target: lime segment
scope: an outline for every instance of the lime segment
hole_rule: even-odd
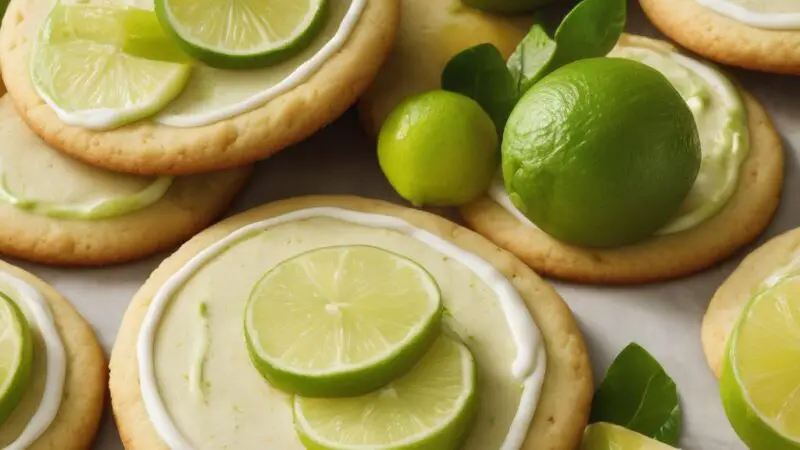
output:
[[[313,399],[296,397],[294,404],[295,423],[300,437],[306,448],[332,450],[368,449],[375,450],[413,449],[418,450],[455,450],[462,443],[474,414],[476,405],[476,389],[475,362],[469,350],[463,345],[443,335],[434,344],[426,356],[408,374],[382,389],[365,396],[339,399]]]
[[[314,250],[285,261],[269,272],[258,282],[251,295],[245,314],[245,333],[252,360],[259,371],[275,386],[288,391],[314,397],[334,397],[365,394],[387,384],[410,369],[423,356],[438,333],[442,312],[440,293],[434,280],[421,266],[406,258],[381,249],[365,246],[341,246]]]
[[[147,117],[162,109],[181,92],[190,75],[189,60],[162,30],[154,13],[136,8],[111,6],[69,5],[58,3],[51,11],[36,41],[31,59],[31,78],[39,93],[65,123],[92,129],[109,129]]]
[[[583,450],[669,450],[674,448],[643,435],[614,424],[606,423],[596,423],[587,427],[580,449]]]
[[[800,344],[800,277],[790,277],[765,290],[754,298],[744,311],[729,341],[720,382],[722,398],[728,418],[739,436],[752,449],[777,450],[800,449]]]
[[[209,0],[201,2],[193,0],[155,0],[156,11],[163,26],[177,38],[187,52],[210,66],[222,68],[253,68],[267,66],[286,59],[306,47],[321,30],[328,12],[327,0]]]
[[[6,420],[20,402],[26,391],[30,380],[33,351],[33,340],[27,322],[22,313],[10,298],[0,292],[0,424]]]

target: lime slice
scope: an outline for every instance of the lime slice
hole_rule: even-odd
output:
[[[33,351],[33,340],[27,322],[22,313],[13,301],[5,295],[0,292],[0,424],[6,420],[20,402],[26,391],[30,380]]]
[[[587,426],[581,446],[581,450],[665,450],[674,449],[672,447],[628,429],[609,423],[597,423]]]
[[[248,69],[267,66],[286,59],[304,49],[318,34],[324,25],[328,10],[327,0],[208,0],[200,2],[193,0],[155,0],[156,12],[164,28],[168,29],[182,45],[186,52],[213,67],[233,69],[240,68]]]
[[[342,450],[368,449],[373,450],[451,450],[460,448],[477,407],[475,360],[464,345],[442,335],[418,364],[406,375],[380,390],[361,397],[334,399],[312,399],[296,396],[294,403],[295,424],[302,442],[308,449]]]
[[[147,117],[162,109],[181,92],[190,75],[189,60],[162,30],[154,13],[142,9],[120,6],[65,5],[58,2],[50,13],[39,34],[31,56],[31,78],[38,92],[65,123],[92,129],[109,129]]]
[[[800,449],[800,281],[800,277],[790,277],[763,291],[752,300],[743,313],[729,341],[720,381],[720,386],[723,403],[730,422],[741,439],[752,449],[777,450]]]
[[[245,312],[245,333],[252,360],[257,369],[275,386],[288,391],[311,397],[338,397],[364,394],[384,386],[409,370],[423,356],[438,333],[442,312],[440,294],[434,279],[420,266],[411,260],[387,251],[367,246],[344,246],[316,249],[283,262],[264,276],[253,290]]]

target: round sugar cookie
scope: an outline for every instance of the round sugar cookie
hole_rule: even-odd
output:
[[[289,408],[286,394],[269,387],[250,364],[240,329],[250,281],[257,281],[263,269],[313,247],[359,243],[369,245],[394,245],[401,254],[421,249],[427,252],[422,263],[434,274],[451,263],[468,271],[467,266],[455,263],[416,236],[427,234],[480,258],[498,270],[518,292],[540,330],[546,352],[546,368],[538,405],[523,448],[567,449],[579,446],[593,394],[591,369],[583,337],[568,307],[555,290],[517,259],[475,233],[435,215],[376,200],[353,197],[320,197],[293,198],[262,206],[226,220],[196,236],[165,261],[153,273],[133,299],[125,315],[112,353],[110,384],[113,408],[125,447],[129,450],[167,448],[144,404],[137,349],[151,348],[155,358],[144,367],[153,367],[151,382],[169,384],[169,399],[166,411],[180,411],[178,415],[166,413],[181,434],[196,433],[203,448],[219,448],[232,440],[209,442],[236,428],[236,442],[251,442],[250,446],[236,444],[240,450],[259,447],[266,440],[284,450],[303,449],[292,428],[291,409],[269,419],[271,432],[258,425],[272,409]],[[460,322],[460,314],[471,314],[470,319],[459,323],[471,334],[466,340],[475,353],[480,367],[490,371],[502,364],[480,365],[483,355],[506,355],[502,345],[480,345],[486,334],[504,336],[511,329],[492,320],[500,316],[496,305],[484,309],[476,296],[453,296],[466,303],[450,312]],[[184,357],[171,358],[173,339],[184,340],[180,347],[188,356],[198,344],[197,338],[195,294],[199,295],[211,341],[205,340],[204,378],[194,382],[191,367],[186,378]],[[476,294],[474,283],[455,275],[453,280],[437,278],[446,301],[453,289],[467,289]],[[319,210],[369,215],[368,225],[357,225],[331,217],[314,217]],[[492,429],[510,418],[502,415],[477,421],[475,426]],[[203,400],[191,400],[191,386],[208,387]],[[272,223],[251,226],[247,238],[231,234],[242,228],[269,219]],[[170,299],[167,310],[151,309],[153,299]],[[217,288],[226,293],[224,305],[214,305],[212,300]],[[240,242],[263,246],[251,257]],[[217,420],[208,419],[208,408],[224,407]],[[263,401],[287,402],[284,406],[249,402],[255,397],[264,397]],[[220,386],[236,376],[235,386],[248,386],[239,394],[233,386]],[[216,272],[230,265],[236,272],[226,276]],[[383,223],[403,221],[402,232]],[[505,386],[518,393],[518,380]],[[172,320],[194,325],[187,331]],[[481,401],[497,402],[489,392]],[[231,276],[243,277],[234,281],[217,281]],[[192,258],[208,258],[193,262],[196,266],[186,266]],[[252,436],[253,428],[268,435]],[[234,283],[233,289],[233,293],[225,283]],[[203,416],[182,418],[181,414]]]
[[[251,163],[303,140],[344,113],[367,87],[378,70],[391,46],[399,14],[399,0],[368,0],[352,33],[340,49],[301,85],[248,112],[209,125],[181,128],[158,124],[152,120],[143,120],[112,130],[96,131],[64,124],[36,92],[29,76],[29,58],[35,37],[54,0],[15,0],[10,3],[0,31],[0,56],[7,89],[23,119],[51,146],[73,157],[110,170],[141,174],[169,174],[182,175],[226,169]]]
[[[5,448],[14,441],[21,446],[24,438],[30,445],[19,447],[29,450],[84,450],[90,447],[98,429],[102,414],[107,386],[108,374],[106,360],[90,326],[66,299],[48,284],[23,270],[0,261],[0,291],[16,302],[25,312],[26,317],[31,317],[30,310],[18,300],[27,290],[31,290],[38,300],[33,303],[39,306],[52,321],[53,328],[42,327],[40,332],[34,331],[35,340],[32,379],[22,400],[9,417],[0,427],[0,445]],[[61,391],[57,409],[39,408],[40,400],[49,397],[49,392],[56,394]],[[50,356],[64,355],[65,366],[64,372],[51,371]],[[38,433],[24,434],[30,432],[25,426],[31,422],[43,424]],[[51,335],[62,347],[45,345]],[[41,324],[28,318],[31,329],[39,328]],[[52,330],[50,335],[44,330]]]
[[[361,122],[368,133],[376,137],[385,119],[398,104],[407,97],[440,88],[441,73],[450,59],[463,50],[487,42],[494,44],[504,57],[508,57],[527,33],[531,25],[531,18],[524,16],[504,16],[491,14],[465,6],[460,0],[401,0],[402,12],[398,33],[391,52],[372,85],[360,100],[358,106]]]
[[[738,249],[757,238],[770,222],[779,204],[783,181],[784,156],[782,143],[766,112],[751,95],[742,93],[747,112],[750,136],[750,151],[741,167],[739,183],[731,199],[717,214],[694,227],[677,233],[655,236],[634,245],[604,249],[592,249],[570,245],[557,240],[539,229],[522,222],[487,195],[461,208],[461,214],[468,225],[500,246],[510,251],[540,273],[551,277],[587,283],[610,284],[631,284],[652,282],[680,277],[700,271],[734,254]],[[624,40],[662,46],[677,50],[665,43],[635,36],[624,36]]]
[[[693,52],[720,63],[761,71],[788,74],[800,74],[800,30],[781,30],[758,28],[735,20],[710,9],[693,0],[640,0],[641,7],[652,23],[667,36]]]
[[[176,246],[213,222],[226,208],[249,178],[250,166],[213,173],[176,177],[165,193],[156,201],[121,215],[95,219],[71,219],[50,215],[36,208],[14,205],[0,194],[0,253],[40,263],[60,265],[99,265],[133,260]],[[29,196],[46,196],[45,200],[98,200],[98,190],[105,189],[110,193],[134,193],[156,182],[157,178],[113,173],[84,164],[55,151],[30,130],[17,114],[9,98],[7,94],[0,99],[0,150],[2,191],[19,189]]]
[[[708,364],[717,377],[721,375],[723,359],[728,338],[745,307],[760,289],[765,280],[785,267],[797,268],[796,264],[800,261],[800,229],[794,229],[769,241],[748,255],[737,268],[716,291],[710,302],[702,322],[702,342]]]

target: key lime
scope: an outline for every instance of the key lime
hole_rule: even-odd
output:
[[[404,257],[378,248],[366,246],[340,246],[314,250],[285,261],[267,273],[256,285],[246,308],[245,319],[245,332],[251,357],[258,370],[276,387],[310,397],[334,397],[364,394],[384,386],[410,369],[423,355],[439,332],[442,310],[440,292],[434,279],[418,264]]]
[[[296,396],[294,403],[295,427],[306,448],[321,450],[397,450],[404,449],[427,450],[456,450],[462,442],[476,410],[476,369],[473,357],[465,346],[447,337],[441,336],[422,360],[406,375],[380,390],[361,397],[334,399],[310,399]]]
[[[0,292],[0,424],[6,420],[20,402],[25,393],[30,381],[31,369],[33,354],[33,339],[28,324],[22,313],[13,301]]]
[[[733,427],[742,440],[753,450],[800,450],[800,350],[800,277],[795,276],[787,278],[756,296],[745,309],[729,340],[720,381],[721,396],[728,417]]]
[[[154,13],[137,8],[117,6],[66,5],[60,2],[55,5],[40,31],[31,56],[31,70],[32,80],[39,93],[65,123],[92,129],[108,129],[141,119],[158,112],[180,93],[191,75],[188,59],[162,30]]]
[[[674,448],[655,440],[647,437],[638,433],[616,425],[608,423],[596,423],[587,427],[579,450],[669,450]]]
[[[525,94],[513,111],[505,129],[502,151],[503,174],[507,191],[514,205],[542,230],[567,243],[595,247],[609,247],[635,243],[653,234],[667,223],[677,211],[693,185],[700,167],[701,153],[697,125],[686,103],[664,75],[640,62],[614,58],[596,58],[579,61],[565,66],[542,79]]]
[[[390,114],[380,132],[378,143],[378,155],[380,166],[391,184],[401,196],[416,206],[431,205],[437,206],[458,205],[469,202],[485,192],[496,172],[499,161],[499,140],[496,129],[491,119],[474,100],[459,94],[438,90],[411,97],[403,102]]]
[[[327,0],[207,0],[203,1],[189,0],[155,0],[156,12],[162,24],[181,44],[185,51],[210,66],[231,69],[264,67],[286,59],[304,49],[318,34],[324,25],[328,10]]]
[[[511,14],[529,12],[533,11],[546,5],[552,3],[557,0],[461,0],[465,5],[486,11],[497,13]]]

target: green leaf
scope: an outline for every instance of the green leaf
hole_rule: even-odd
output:
[[[534,24],[528,33],[509,58],[507,65],[508,69],[512,76],[517,90],[520,96],[547,73],[556,51],[556,43],[547,33],[542,25]]]
[[[482,44],[468,49],[456,55],[449,61],[441,76],[441,84],[443,89],[462,94],[475,100],[488,114],[492,119],[499,133],[502,134],[507,120],[518,99],[516,86],[511,74],[507,70],[505,61],[498,49],[491,44]]]
[[[557,46],[553,69],[582,59],[605,56],[615,46],[621,35],[625,25],[627,13],[626,0],[583,0],[568,13],[562,21],[555,34],[555,39]]]
[[[590,423],[607,422],[619,425],[672,446],[676,446],[680,437],[681,425],[681,410],[677,390],[675,384],[662,367],[647,351],[637,344],[632,343],[621,352],[612,364],[594,396],[590,419]]]

